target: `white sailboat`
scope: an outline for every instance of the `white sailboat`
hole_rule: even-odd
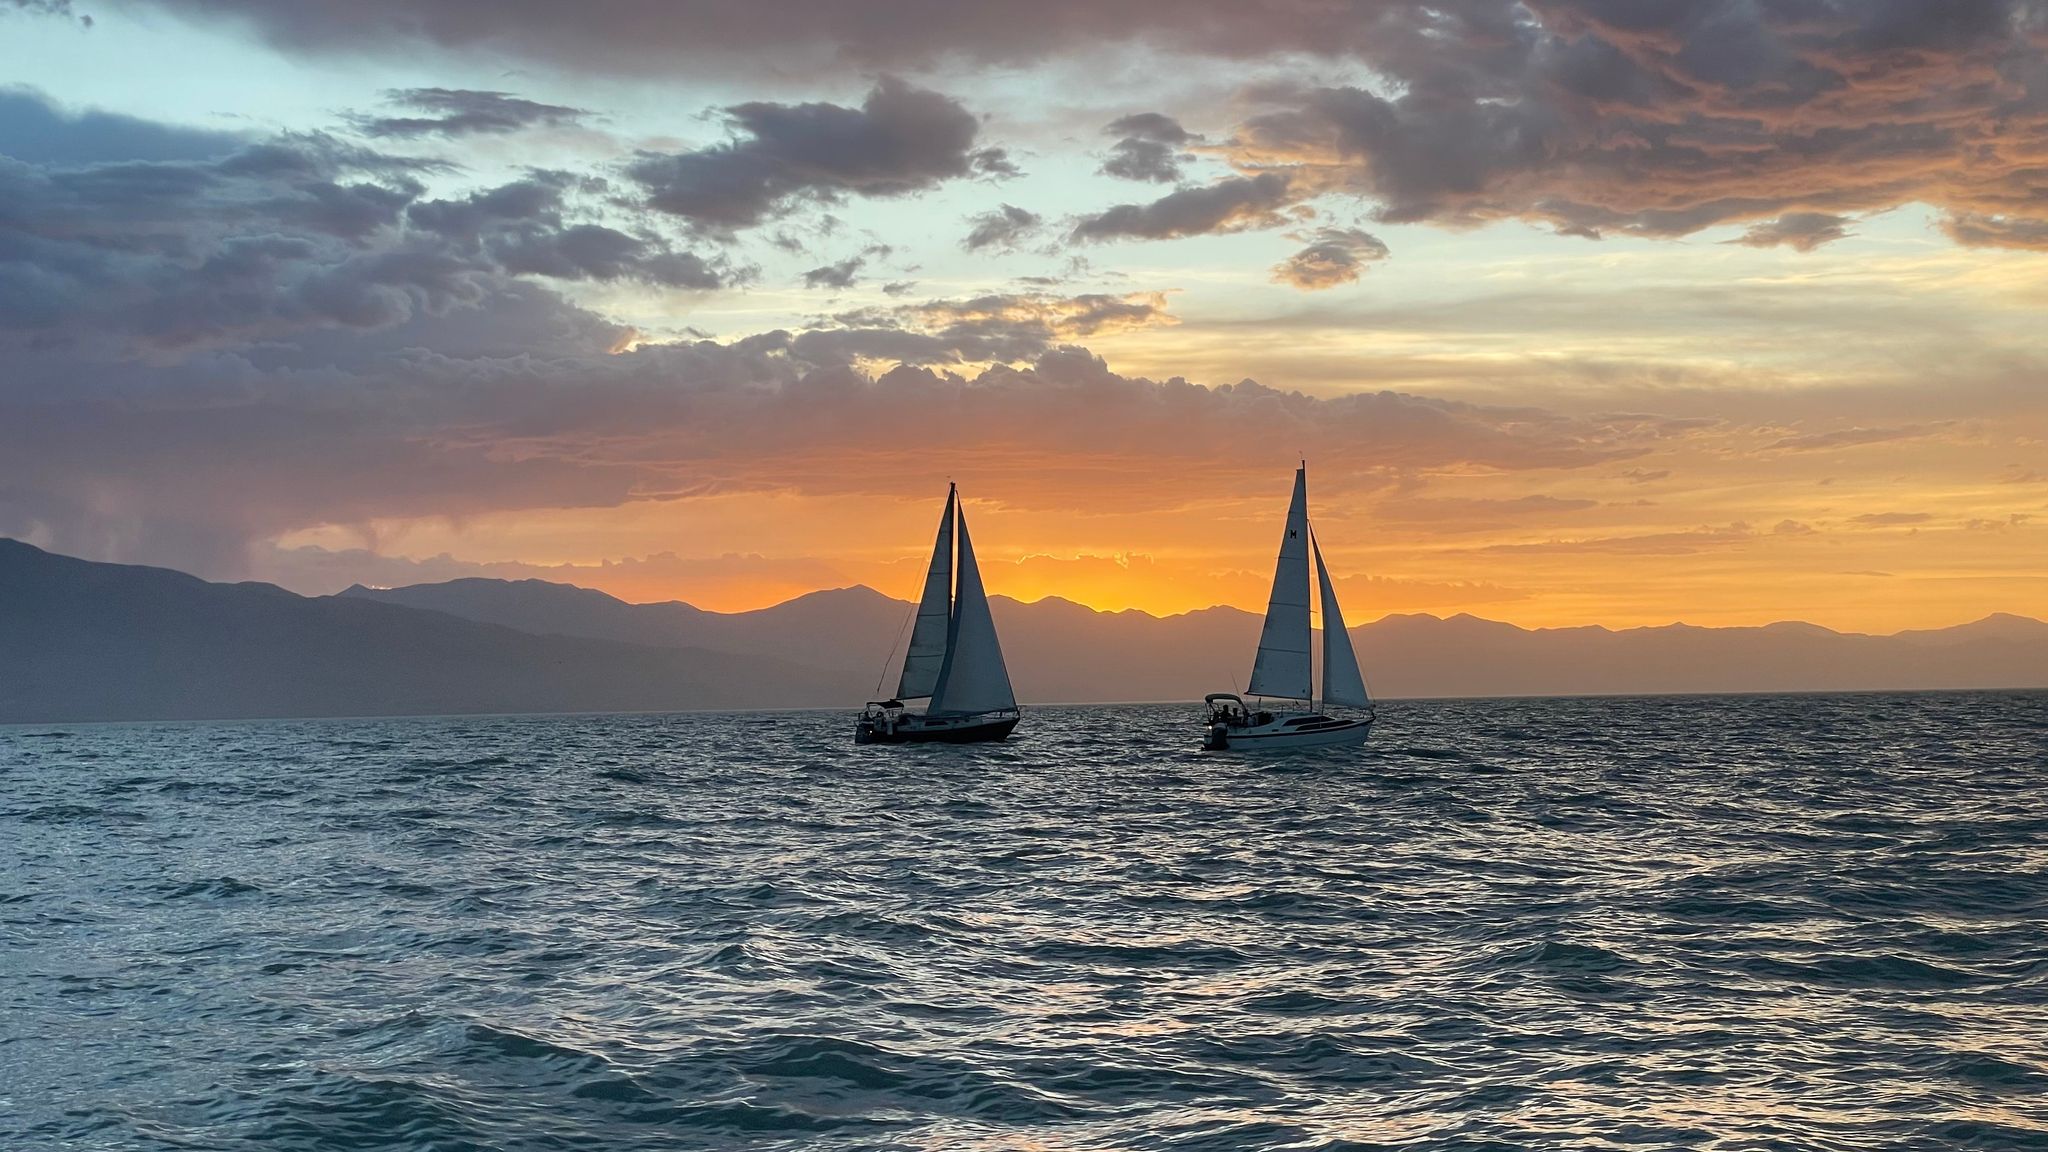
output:
[[[1018,724],[1020,715],[955,487],[951,486],[894,698],[868,703],[857,722],[855,743],[974,742],[1005,739]],[[927,700],[924,712],[911,711],[905,701]]]
[[[1366,740],[1376,716],[1327,569],[1307,520],[1305,465],[1297,470],[1269,603],[1247,694],[1262,699],[1255,709],[1236,693],[1215,693],[1204,698],[1210,710],[1204,748],[1210,750],[1292,749],[1360,744]],[[1314,691],[1309,592],[1309,562],[1314,557],[1323,623],[1323,681],[1320,708]],[[1333,716],[1322,709],[1334,706],[1363,712]]]

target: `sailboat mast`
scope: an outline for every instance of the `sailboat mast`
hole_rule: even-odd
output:
[[[1322,563],[1319,549],[1314,546],[1313,528],[1304,503],[1303,516],[1304,527],[1308,532],[1311,543],[1311,563],[1314,567],[1313,571],[1305,572],[1309,579],[1304,582],[1304,596],[1311,606],[1312,616],[1315,610],[1315,578],[1322,574]],[[1316,698],[1317,681],[1312,669],[1309,704],[1311,711],[1320,711]],[[1306,461],[1303,457],[1298,464],[1303,480],[1304,495],[1306,488]],[[1327,668],[1322,679],[1327,682]],[[1323,623],[1327,629],[1327,619]]]

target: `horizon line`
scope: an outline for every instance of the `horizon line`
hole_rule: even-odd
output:
[[[868,593],[909,608],[914,602],[861,583],[813,589],[761,607],[726,611],[706,608],[679,598],[642,601],[628,600],[602,589],[538,577],[463,576],[399,585],[374,585],[356,581],[338,592],[310,595],[263,580],[216,580],[165,565],[93,560],[48,548],[14,536],[0,536],[1,542],[84,563],[169,571],[213,585],[261,584],[306,599],[337,598],[357,589],[372,592],[390,592],[413,588],[434,587],[470,581],[497,584],[535,584],[595,593],[621,604],[637,607],[679,605],[704,614],[733,617],[772,611],[814,596],[857,591]],[[1844,637],[1892,638],[1911,633],[1940,633],[2004,618],[2048,627],[2048,619],[2007,610],[1993,610],[1976,617],[1936,627],[1904,628],[1889,633],[1845,631],[1803,619],[1781,618],[1757,624],[1697,625],[1677,618],[1666,623],[1621,626],[1599,623],[1531,626],[1462,611],[1446,615],[1426,611],[1385,613],[1371,620],[1348,626],[1350,632],[1401,619],[1426,619],[1443,622],[1465,619],[1530,633],[1593,630],[1614,634],[1684,628],[1712,631],[1759,630],[1782,626],[1809,628]],[[1181,612],[1162,614],[1135,607],[1101,608],[1054,593],[1029,601],[993,591],[989,597],[1028,607],[1057,602],[1100,616],[1135,614],[1161,622],[1222,610],[1258,618],[1259,612],[1223,602]]]

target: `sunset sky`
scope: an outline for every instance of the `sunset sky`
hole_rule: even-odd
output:
[[[2048,0],[1330,0],[719,2],[704,0],[0,0],[0,533],[66,553],[323,592],[475,575],[537,577],[732,610],[855,582],[913,596],[949,479],[959,482],[990,592],[1163,613],[1263,602],[1295,462],[1308,460],[1312,517],[1353,623],[1395,612],[1469,613],[1528,625],[1811,622],[1859,632],[1942,626],[2001,611],[2048,617]]]

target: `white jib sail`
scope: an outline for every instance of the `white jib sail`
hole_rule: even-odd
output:
[[[1319,581],[1320,602],[1323,621],[1323,699],[1325,704],[1363,708],[1370,702],[1357,658],[1342,615],[1327,567],[1320,552],[1319,544],[1311,534],[1311,543]]]
[[[1309,540],[1307,527],[1305,469],[1298,468],[1260,642],[1248,688],[1251,695],[1307,701],[1312,698],[1311,620],[1308,599]]]
[[[945,660],[951,613],[955,492],[950,490],[897,688],[896,699],[905,700],[932,696]]]
[[[962,510],[958,518],[959,570],[947,655],[929,706],[929,714],[973,714],[1014,708],[1016,703]]]

